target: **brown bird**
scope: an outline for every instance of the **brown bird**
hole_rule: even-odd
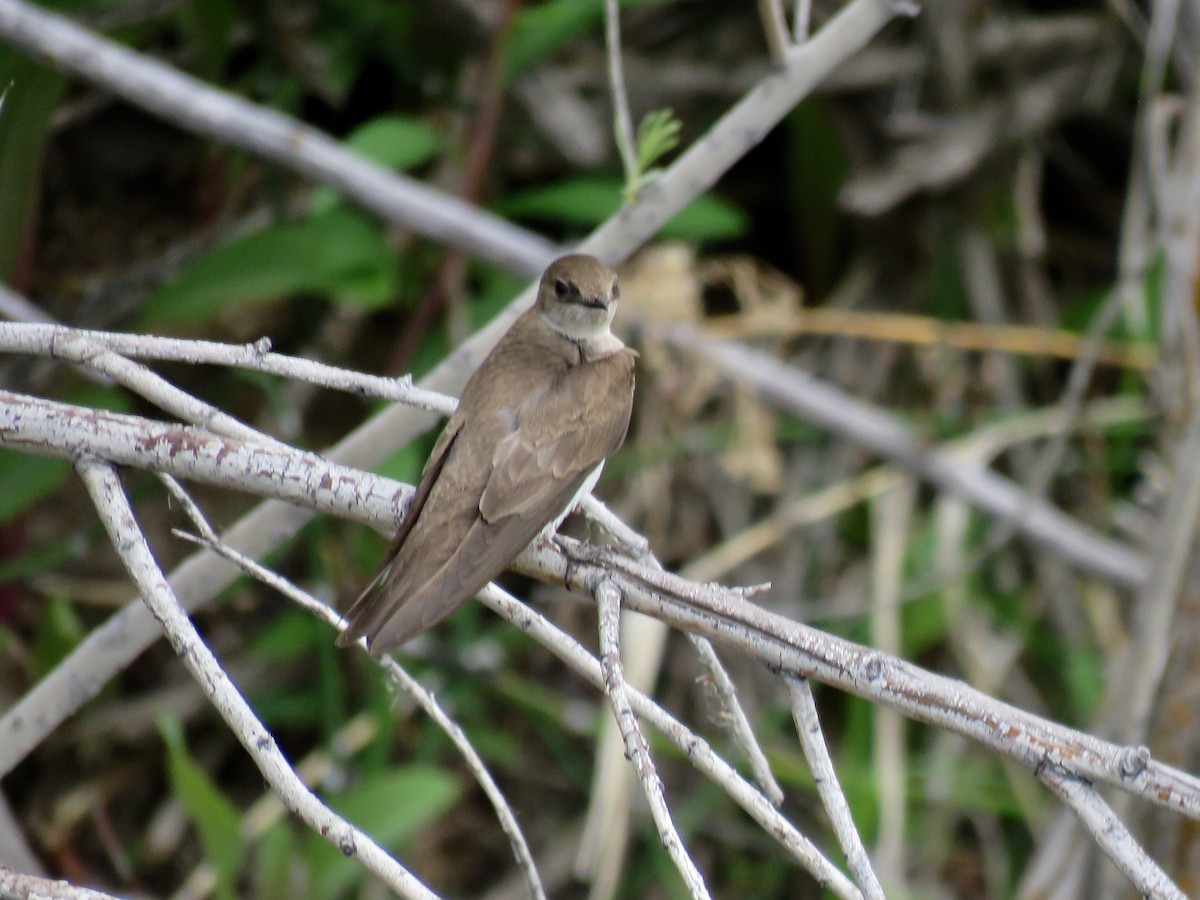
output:
[[[426,464],[410,506],[379,571],[348,613],[349,624],[337,643],[344,646],[365,635],[372,654],[397,647],[443,619],[494,579],[540,531],[550,535],[597,480],[606,457],[622,444],[631,417],[636,352],[626,347],[610,330],[619,295],[616,273],[600,260],[586,255],[569,255],[554,261],[542,275],[535,305],[518,319],[468,380],[457,409],[443,429]]]

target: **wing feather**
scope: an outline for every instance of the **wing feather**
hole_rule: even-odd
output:
[[[449,423],[426,468],[408,516],[394,542],[387,571],[354,605],[344,643],[367,634],[373,653],[397,646],[441,620],[503,571],[513,559],[571,500],[592,470],[623,441],[631,417],[634,352],[625,349],[612,357],[567,369],[547,389],[532,391],[513,412],[504,410],[493,420],[474,422]]]

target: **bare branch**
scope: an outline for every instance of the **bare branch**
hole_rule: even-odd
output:
[[[512,810],[486,766],[459,725],[445,712],[432,694],[424,688],[391,656],[374,657],[367,652],[365,642],[361,640],[357,645],[370,659],[382,668],[397,689],[412,698],[454,744],[478,784],[491,803],[533,897],[544,900],[545,893],[527,842]],[[200,533],[198,538],[176,531],[179,537],[199,543],[229,560],[263,583],[271,587],[338,631],[344,630],[345,622],[342,616],[289,581],[225,544],[212,528],[196,503],[175,479],[163,475],[162,480],[172,494],[181,504]]]
[[[701,663],[712,682],[712,687],[721,701],[725,719],[723,723],[748,762],[756,782],[767,797],[777,806],[782,805],[784,798],[784,792],[775,778],[765,754],[759,744],[743,708],[737,698],[735,686],[708,639],[693,635],[689,635]]]
[[[77,887],[65,881],[51,879],[16,872],[0,863],[0,898],[19,900],[32,900],[37,897],[41,900],[119,900],[112,895],[92,889]]]
[[[375,397],[448,416],[457,407],[457,400],[444,394],[415,387],[410,376],[388,378],[360,373],[311,360],[270,352],[271,341],[265,337],[251,344],[227,344],[218,342],[77,329],[59,325],[0,323],[0,352],[35,354],[86,361],[86,355],[78,349],[80,345],[93,345],[126,357],[231,367],[272,374],[366,397]],[[262,440],[271,440],[255,432],[247,437]],[[180,416],[196,423],[194,418]]]
[[[609,82],[616,144],[623,166],[627,193],[635,198],[640,171],[633,134],[633,126],[625,83],[621,54],[621,35],[617,0],[605,0],[605,37]]]
[[[844,61],[859,51],[897,12],[895,5],[881,0],[853,0],[802,47],[790,52],[787,66],[765,78],[641,194],[637,203],[622,210],[594,233],[581,249],[616,262],[626,257],[691,200],[713,184],[800,100]],[[14,737],[0,755],[0,776],[27,752],[158,637],[158,631],[141,604],[131,604],[89,634],[74,651],[0,719],[0,730]],[[96,59],[119,74],[109,80],[103,69],[94,78],[114,90],[136,89],[146,80],[138,59],[124,49],[110,47],[68,25],[63,33],[60,20],[32,10],[15,0],[0,0],[0,33],[27,50],[59,59],[48,50],[64,50],[62,65],[89,77],[88,62]],[[430,427],[437,420],[431,414],[395,406],[378,414],[326,453],[331,461],[367,469]],[[531,288],[441,363],[421,383],[421,387],[446,392],[457,392],[477,363],[532,300]],[[261,556],[295,533],[310,517],[309,513],[272,501],[247,513],[226,535],[226,541],[253,556]],[[172,575],[173,588],[188,609],[200,607],[222,590],[237,573],[237,568],[207,552],[189,558]],[[168,72],[167,80],[148,79],[164,93],[159,105],[185,111],[209,94],[193,94],[194,81]],[[358,158],[334,148],[339,167],[349,172]],[[39,31],[37,24],[50,17],[51,30]],[[517,270],[533,272],[536,268],[522,263]],[[424,221],[417,216],[411,227],[422,228]]]
[[[419,182],[391,172],[351,152],[321,132],[293,118],[212,87],[188,75],[85,30],[65,18],[16,0],[0,0],[0,38],[18,49],[97,84],[160,117],[182,127],[247,149],[318,181],[332,185],[358,203],[387,220],[412,228],[457,249],[532,276],[554,255],[554,245],[458,199],[434,191]]]
[[[695,583],[605,551],[584,548],[563,537],[562,546],[571,548],[572,560],[541,545],[529,547],[513,566],[520,572],[590,593],[600,578],[619,578],[626,607],[660,618],[677,627],[723,641],[771,667],[810,677],[900,710],[918,720],[965,735],[1030,768],[1070,758],[1072,772],[1112,785],[1193,818],[1200,819],[1200,779],[1152,760],[1146,748],[1122,747],[1050,722],[993,699],[957,681],[928,672],[896,658],[781,617],[747,602],[739,591]],[[217,483],[231,483],[362,521],[393,526],[412,489],[368,473],[357,473],[309,453],[281,451],[206,434],[190,426],[175,426],[0,393],[0,444],[63,456],[101,455],[123,464],[168,471],[178,476]],[[9,770],[45,732],[9,711],[12,741],[0,747],[0,775]],[[67,448],[46,445],[64,428],[73,436]],[[28,696],[14,709],[42,712]]]
[[[1037,773],[1040,780],[1044,783],[1072,809],[1104,852],[1135,887],[1141,896],[1166,900],[1186,900],[1186,896],[1136,842],[1122,823],[1093,788],[1083,780],[1055,765],[1047,765]]]
[[[715,753],[709,744],[639,691],[628,689],[629,699],[635,713],[662,733],[697,769],[715,782],[762,827],[765,833],[778,842],[785,851],[808,870],[821,885],[839,897],[853,900],[862,896],[850,881],[756,789]],[[489,585],[479,596],[481,602],[539,642],[580,675],[597,690],[604,691],[604,678],[599,661],[579,643],[497,586]]]
[[[849,805],[841,788],[824,739],[811,687],[807,679],[785,676],[783,680],[790,696],[794,722],[819,795],[850,868],[866,900],[883,900],[884,894],[850,812]]]
[[[1128,588],[1141,584],[1148,572],[1145,557],[1130,548],[1088,529],[1043,500],[1029,496],[1019,487],[993,472],[959,462],[940,451],[928,449],[891,415],[801,371],[735,342],[722,342],[706,339],[693,329],[678,325],[662,332],[667,341],[708,361],[736,380],[754,387],[769,401],[804,416],[945,489],[950,490],[996,516],[1009,521],[1028,540],[1077,566]]]
[[[602,670],[606,694],[623,738],[626,755],[638,774],[653,819],[659,831],[659,837],[693,898],[710,898],[702,876],[687,852],[673,823],[660,779],[650,754],[649,746],[639,726],[628,697],[620,656],[620,593],[609,582],[601,582],[594,591],[598,608]]]
[[[102,521],[129,574],[161,626],[170,644],[281,799],[306,825],[347,856],[356,858],[402,897],[434,899],[435,895],[384,851],[369,836],[325,807],[289,766],[272,737],[237,690],[181,608],[141,532],[115,470],[107,463],[86,456],[76,464]]]

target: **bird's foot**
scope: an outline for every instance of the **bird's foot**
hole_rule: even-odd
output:
[[[564,586],[570,587],[576,580],[576,570],[579,565],[603,565],[611,551],[607,548],[564,537],[556,533],[548,535],[544,533],[535,541],[538,547],[560,554],[565,561]]]

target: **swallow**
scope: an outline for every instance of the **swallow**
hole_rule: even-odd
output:
[[[467,381],[459,405],[441,433],[426,464],[408,510],[378,572],[348,612],[349,625],[337,641],[342,647],[365,637],[372,654],[387,652],[441,621],[501,573],[539,533],[549,537],[598,479],[606,458],[622,444],[631,418],[636,353],[611,332],[619,294],[616,272],[594,256],[576,254],[553,261],[540,280],[535,304],[519,317]]]

